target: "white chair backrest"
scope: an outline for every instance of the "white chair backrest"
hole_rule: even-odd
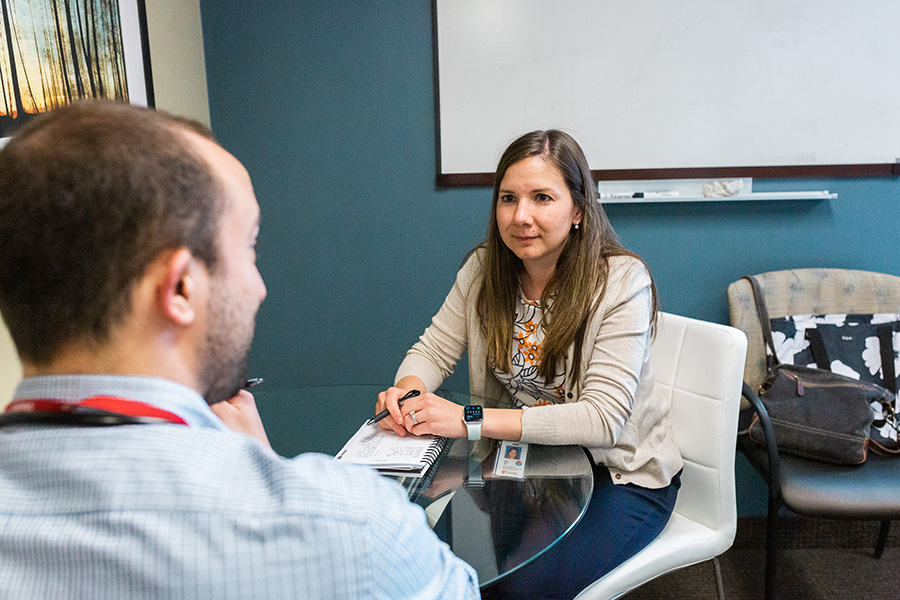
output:
[[[746,335],[736,328],[660,312],[658,332],[651,348],[651,363],[657,381],[663,391],[671,400],[675,438],[685,462],[681,488],[674,511],[715,530],[722,531],[733,538],[736,522],[736,508],[734,467],[738,414],[747,344]]]

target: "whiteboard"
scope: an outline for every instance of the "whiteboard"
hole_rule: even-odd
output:
[[[598,179],[645,179],[699,176],[757,176],[890,175],[900,155],[900,1],[896,0],[637,0],[434,0],[438,135],[438,182],[445,184],[487,183],[507,143],[533,129],[559,128],[570,132],[581,144]]]

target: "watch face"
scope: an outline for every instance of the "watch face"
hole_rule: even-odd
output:
[[[464,422],[469,423],[475,423],[483,421],[483,407],[479,405],[468,405],[464,407]]]

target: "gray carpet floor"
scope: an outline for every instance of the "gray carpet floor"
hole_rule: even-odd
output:
[[[900,598],[900,522],[894,522],[888,541],[888,546],[880,560],[872,557],[878,527],[878,523],[822,520],[791,516],[782,518],[781,549],[777,582],[778,598],[807,600],[892,600]],[[765,553],[765,520],[761,518],[743,518],[739,520],[735,544],[719,558],[725,595],[728,600],[763,600]],[[625,600],[704,600],[717,598],[713,562],[707,562],[679,570],[652,581],[626,595]]]

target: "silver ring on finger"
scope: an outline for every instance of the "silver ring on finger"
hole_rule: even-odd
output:
[[[409,413],[414,423],[414,424],[418,425],[420,423],[419,422],[416,417],[415,412],[415,410],[411,410],[410,413]]]

